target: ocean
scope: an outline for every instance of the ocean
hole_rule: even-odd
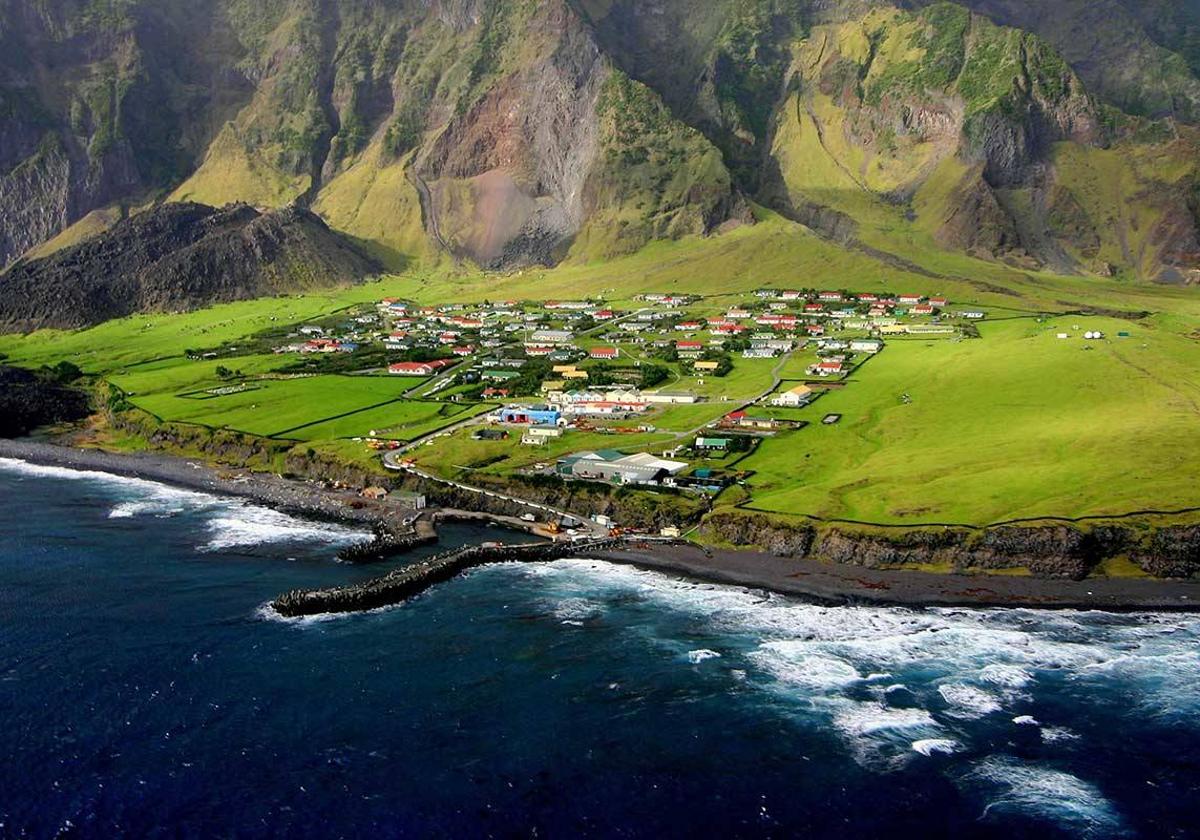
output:
[[[1188,837],[1200,831],[1200,617],[1186,615],[819,606],[798,600],[592,561],[497,565],[479,569],[396,608],[347,617],[282,621],[263,606],[284,589],[342,583],[381,572],[336,563],[336,548],[364,536],[342,525],[310,522],[253,505],[153,483],[0,460],[0,837],[658,837]],[[495,528],[445,528],[442,545],[498,538]]]

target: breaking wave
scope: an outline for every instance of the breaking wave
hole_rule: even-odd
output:
[[[1114,805],[1093,785],[1069,773],[1038,765],[1025,763],[1008,756],[995,756],[978,763],[961,779],[965,786],[981,788],[989,798],[982,812],[983,819],[1012,815],[1037,816],[1071,828],[1079,836],[1110,836],[1121,831],[1122,821]]]
[[[1120,715],[1133,711],[1175,715],[1172,721],[1195,728],[1200,701],[1194,687],[1200,679],[1200,616],[1150,613],[1122,615],[1075,611],[1044,612],[1030,609],[915,609],[867,606],[827,607],[749,589],[683,580],[656,572],[588,560],[563,560],[547,564],[494,566],[486,573],[524,576],[540,597],[566,604],[577,598],[620,615],[632,638],[695,662],[714,654],[722,657],[726,668],[697,670],[695,678],[727,681],[729,691],[761,693],[794,724],[840,743],[845,756],[865,767],[891,772],[918,756],[942,756],[938,769],[971,790],[989,814],[1013,807],[1081,833],[1112,831],[1121,823],[1118,813],[1091,782],[1039,764],[1028,766],[986,752],[996,749],[999,728],[1027,730],[1048,754],[1068,756],[1088,742],[1084,734],[1066,728],[1062,703],[1041,703],[1041,697],[1068,695],[1082,703],[1106,703]]]
[[[194,515],[202,517],[209,539],[197,548],[209,552],[274,543],[314,543],[324,545],[345,545],[365,538],[369,534],[342,525],[305,520],[264,507],[208,493],[177,488],[158,482],[97,471],[38,465],[15,459],[0,458],[0,469],[29,477],[93,482],[101,487],[111,506],[108,516],[112,519],[133,519],[139,517],[170,517],[182,515]]]

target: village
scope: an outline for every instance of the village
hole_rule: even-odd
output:
[[[686,493],[718,494],[747,476],[737,465],[764,439],[800,429],[819,419],[825,426],[839,423],[841,414],[812,415],[806,410],[831,390],[852,386],[852,376],[897,340],[957,340],[979,336],[974,324],[987,317],[983,310],[953,307],[945,297],[827,290],[763,289],[748,295],[707,298],[695,295],[645,294],[620,306],[599,300],[484,302],[422,306],[392,297],[329,320],[302,326],[272,348],[276,354],[296,354],[308,369],[391,376],[412,382],[409,398],[481,407],[467,419],[418,439],[380,427],[362,439],[371,449],[406,453],[405,464],[421,464],[423,447],[465,449],[468,443],[530,449],[531,456],[491,455],[495,462],[508,461],[521,474]]]

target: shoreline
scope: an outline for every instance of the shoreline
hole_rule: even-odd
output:
[[[0,457],[22,460],[33,464],[85,471],[99,471],[122,477],[147,480],[195,491],[233,497],[261,504],[292,515],[371,527],[376,525],[393,526],[413,517],[420,512],[402,503],[363,498],[353,491],[328,488],[299,479],[291,479],[235,467],[217,468],[198,460],[150,452],[112,453],[96,449],[72,447],[29,439],[0,439]]]
[[[830,604],[870,604],[916,607],[1010,607],[1120,611],[1200,611],[1200,581],[1105,578],[1076,580],[992,575],[969,575],[881,569],[774,555],[750,550],[707,549],[689,544],[638,544],[637,538],[629,538],[629,547],[579,552],[581,558],[623,564],[707,582],[755,588]],[[124,454],[68,447],[43,441],[0,439],[0,457],[77,470],[93,470],[257,502],[289,514],[370,526],[390,526],[413,519],[418,514],[409,505],[361,498],[351,490],[335,490],[298,480],[233,468],[221,469],[180,457],[144,452]],[[506,525],[502,518],[481,512],[473,515]],[[437,519],[441,511],[420,512]],[[454,519],[454,512],[445,512],[445,518]]]
[[[710,550],[694,545],[673,544],[584,553],[582,557],[683,576],[711,583],[761,589],[782,595],[800,597],[831,606],[864,605],[914,607],[1012,608],[1096,610],[1112,612],[1168,611],[1173,612],[1200,612],[1200,581],[1103,578],[1075,580],[976,574],[972,575],[877,569],[740,550]]]

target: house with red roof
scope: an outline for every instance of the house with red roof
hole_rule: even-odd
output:
[[[833,375],[839,375],[843,373],[844,367],[843,363],[839,361],[822,361],[810,366],[807,370],[808,374],[823,377],[827,377]]]
[[[400,376],[423,377],[432,375],[436,370],[432,363],[424,362],[400,362],[391,364],[388,369],[389,374]]]

